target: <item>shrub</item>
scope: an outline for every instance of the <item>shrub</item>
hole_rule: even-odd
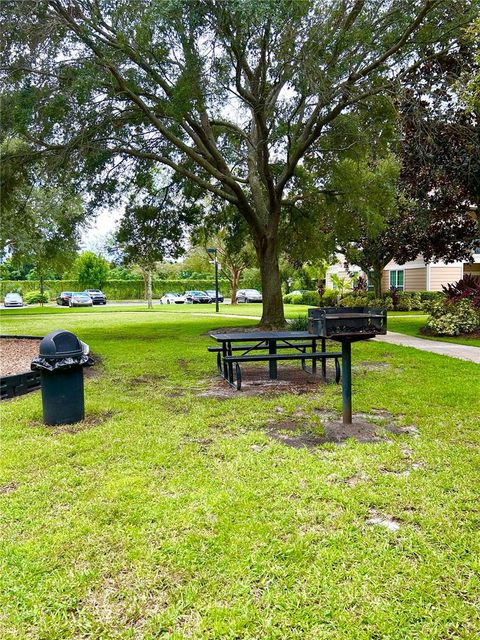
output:
[[[389,310],[393,310],[393,302],[390,296],[388,295],[387,295],[382,298],[376,298],[372,299],[369,303],[370,306],[374,307],[383,308]]]
[[[49,296],[48,292],[44,292],[43,294],[39,291],[34,291],[29,293],[25,297],[25,302],[28,304],[34,304],[36,303],[45,304],[49,302]]]
[[[419,292],[397,292],[397,304],[396,309],[400,311],[406,311],[419,310],[423,308],[421,297]]]
[[[439,300],[443,300],[443,293],[441,292],[427,291],[420,291],[422,292],[418,292],[420,296],[422,302],[427,302]]]
[[[308,317],[306,316],[299,316],[289,321],[289,329],[293,331],[306,331],[308,328]]]
[[[318,306],[320,298],[318,292],[316,291],[305,291],[301,296],[301,304],[309,305],[314,306]]]
[[[283,302],[286,304],[302,304],[302,294],[287,294],[283,296]]]
[[[326,289],[322,295],[320,301],[320,306],[325,307],[332,307],[337,305],[338,291],[331,289]]]
[[[286,304],[301,304],[315,306],[319,306],[319,294],[315,291],[306,291],[302,294],[287,294],[283,296],[283,302]]]
[[[466,299],[470,300],[474,308],[480,310],[480,279],[470,274],[467,274],[460,280],[455,283],[444,286],[442,284],[442,289],[446,297],[448,302],[454,302]]]
[[[439,300],[430,303],[430,316],[427,322],[427,329],[433,333],[439,335],[455,336],[464,333],[470,333],[480,329],[480,310],[474,308],[472,302],[467,298],[452,302]]]
[[[338,306],[345,307],[368,306],[368,297],[366,293],[362,294],[358,293],[352,293],[344,296],[341,299],[338,303]]]

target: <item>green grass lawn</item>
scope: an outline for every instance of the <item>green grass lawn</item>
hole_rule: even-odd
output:
[[[205,333],[215,327],[254,324],[252,320],[191,315],[202,310],[193,307],[177,312],[95,313],[64,309],[30,316],[31,311],[3,314],[1,333],[43,334],[59,327],[74,331],[103,359],[96,376],[86,379],[87,420],[72,429],[53,429],[41,425],[41,400],[39,392],[1,403],[0,463],[0,639],[5,640],[129,639],[348,640],[472,640],[480,636],[480,508],[478,498],[480,459],[479,365],[378,342],[354,344],[354,411],[388,410],[400,426],[415,425],[411,432],[374,443],[327,444],[313,449],[294,449],[272,439],[267,432],[279,421],[294,421],[302,431],[322,432],[322,409],[341,411],[341,390],[334,384],[322,386],[314,393],[250,396],[234,393],[224,400],[200,396],[214,381],[214,356],[205,350],[212,341]],[[400,527],[395,531],[368,522],[373,517],[392,518]]]
[[[464,337],[451,337],[425,336],[419,331],[425,324],[428,316],[419,311],[405,312],[398,312],[390,311],[388,322],[389,330],[417,337],[473,346],[480,346],[480,339]],[[55,305],[48,305],[42,308],[36,304],[23,309],[0,310],[0,317],[14,317],[27,315],[64,314],[70,315],[74,314],[97,313],[145,313],[146,309],[142,306],[98,306],[91,308],[77,308],[59,307]],[[201,305],[165,305],[155,304],[153,309],[147,313],[188,314],[215,314],[215,304]],[[262,314],[262,304],[249,304],[234,305],[219,305],[219,315],[236,315],[256,317],[260,318]],[[306,315],[309,306],[303,305],[285,305],[285,318],[292,319]]]

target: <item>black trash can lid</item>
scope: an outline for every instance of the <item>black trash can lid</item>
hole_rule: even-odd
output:
[[[57,330],[50,333],[41,340],[40,345],[39,354],[40,356],[54,359],[60,359],[68,357],[77,357],[83,354],[82,344],[75,334],[65,330]]]

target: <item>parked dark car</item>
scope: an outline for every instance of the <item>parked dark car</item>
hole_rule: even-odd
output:
[[[216,300],[216,291],[214,290],[206,290],[205,292],[211,299],[214,303]],[[219,291],[218,297],[218,301],[222,303],[224,302],[224,297]]]
[[[105,294],[99,289],[86,289],[85,292],[89,295],[92,300],[93,305],[97,304],[101,304],[105,305],[107,303],[107,299]]]
[[[236,299],[237,303],[260,302],[262,302],[262,294],[258,291],[254,289],[242,289],[237,292]]]
[[[63,306],[69,306],[70,299],[72,295],[73,292],[66,292],[64,291],[59,294],[56,299],[57,304]]]
[[[184,298],[185,304],[193,304],[197,303],[202,304],[211,303],[212,299],[203,291],[186,291],[183,296]]]

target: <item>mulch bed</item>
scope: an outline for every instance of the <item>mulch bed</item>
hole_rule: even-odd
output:
[[[19,374],[30,371],[30,365],[33,357],[38,356],[40,340],[28,339],[2,338],[0,341],[0,375],[1,377]]]

